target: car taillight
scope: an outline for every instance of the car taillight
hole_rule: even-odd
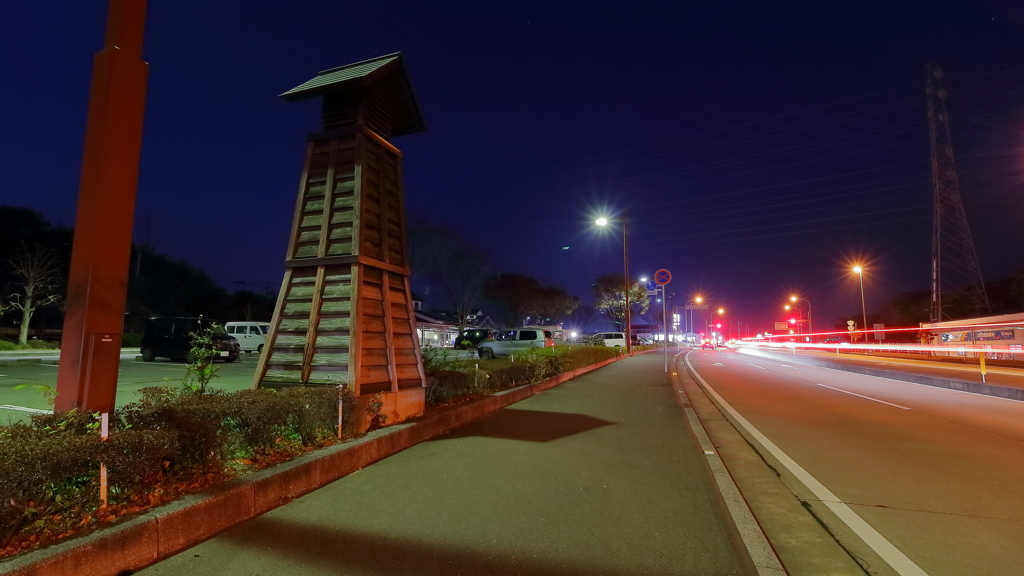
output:
[[[549,339],[545,339],[545,347],[552,347],[555,345],[553,339],[547,338]]]

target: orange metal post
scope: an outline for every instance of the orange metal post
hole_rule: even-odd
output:
[[[77,408],[100,412],[113,411],[116,392],[117,375],[129,263],[148,71],[148,65],[141,59],[146,5],[145,0],[110,0],[104,49],[95,55],[77,210],[57,387],[56,410],[65,411]]]

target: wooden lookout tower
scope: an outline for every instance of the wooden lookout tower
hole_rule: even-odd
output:
[[[280,387],[298,385],[347,385],[364,403],[380,393],[390,423],[423,413],[425,382],[410,293],[400,151],[389,142],[395,136],[420,132],[425,129],[400,52],[320,72],[317,76],[280,96],[289,102],[322,96],[322,130],[309,136],[285,265],[285,273],[266,343],[254,376],[253,387]]]

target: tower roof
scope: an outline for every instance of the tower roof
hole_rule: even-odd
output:
[[[280,97],[290,102],[360,88],[365,89],[379,82],[389,82],[398,87],[392,103],[392,136],[421,132],[425,130],[425,125],[400,51],[392,54],[321,71],[313,78],[281,94]]]

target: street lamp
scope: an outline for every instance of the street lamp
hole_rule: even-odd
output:
[[[864,269],[859,265],[855,265],[851,270],[859,276],[861,300],[862,304],[862,317],[864,334],[865,344],[867,341],[867,330],[866,311],[864,295],[863,274]]]
[[[798,308],[797,308],[788,304],[784,305],[784,309],[788,311],[791,310],[795,310],[798,314],[798,319],[800,319],[796,322],[797,328],[797,333],[800,334],[802,330],[801,331],[802,317],[802,311]],[[790,323],[794,323],[791,319]]]
[[[688,309],[689,315],[689,320],[688,325],[687,334],[694,332],[693,311],[693,307]],[[700,304],[704,301],[702,296],[697,296],[692,299],[686,302],[686,308],[693,304]],[[685,318],[686,309],[684,306],[684,320]]]
[[[802,301],[806,303],[808,307],[808,333],[813,334],[813,330],[812,313],[811,304],[808,299],[798,297],[794,295],[790,295],[790,302],[797,303],[798,301]]]
[[[720,320],[720,316],[725,312],[724,308],[718,308],[717,310],[712,312],[710,316],[711,316],[711,328],[715,327],[714,315],[717,313],[719,316],[719,322]],[[719,329],[721,326],[719,323],[718,325]]]
[[[624,277],[625,291],[624,326],[626,355],[631,353],[630,307],[629,296],[630,286],[628,262],[628,213],[624,209],[621,219],[623,230]],[[596,219],[595,224],[602,227],[606,226],[610,223],[607,217],[600,217]]]

